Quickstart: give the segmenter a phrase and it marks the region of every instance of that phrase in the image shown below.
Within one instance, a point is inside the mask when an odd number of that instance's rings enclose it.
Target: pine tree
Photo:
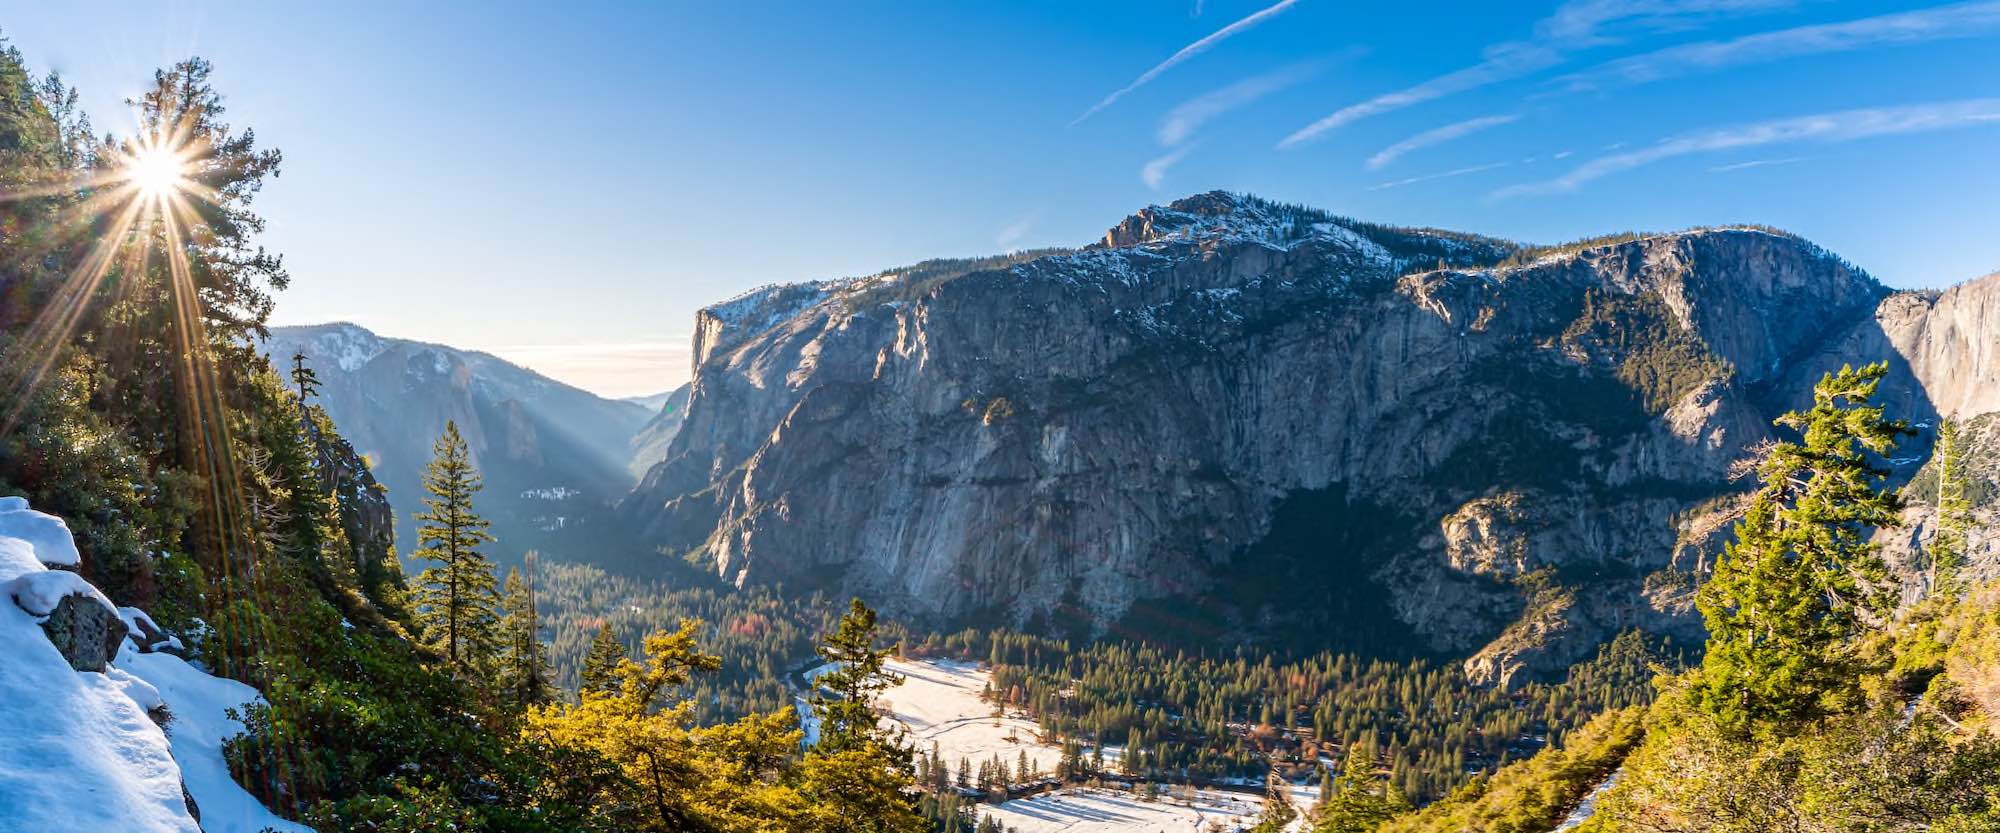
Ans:
[[[418,619],[431,643],[442,650],[454,672],[471,679],[496,656],[497,597],[493,565],[477,548],[495,539],[485,531],[489,523],[473,512],[472,497],[482,487],[480,476],[470,461],[467,447],[454,422],[447,422],[446,430],[434,446],[435,457],[423,477],[426,510],[417,514],[420,547],[413,556],[437,563],[418,575]]]
[[[1331,793],[1322,795],[1314,828],[1315,833],[1365,833],[1375,830],[1389,820],[1412,809],[1409,801],[1391,784],[1378,779],[1375,772],[1375,762],[1361,751],[1350,746],[1344,758],[1341,772]]]
[[[510,569],[504,585],[503,616],[501,621],[502,651],[498,689],[504,701],[518,709],[550,702],[554,693],[550,677],[547,649],[540,638],[540,624],[532,578],[535,556],[531,551],[525,558],[529,572],[525,578],[520,570]]]
[[[1859,697],[1858,661],[1852,644],[1871,615],[1880,616],[1886,605],[1887,570],[1868,538],[1873,529],[1897,526],[1900,499],[1880,485],[1887,474],[1868,457],[1888,453],[1907,426],[1869,403],[1887,369],[1880,363],[1827,375],[1815,387],[1813,407],[1781,416],[1776,424],[1800,431],[1803,442],[1774,443],[1757,468],[1763,483],[1697,600],[1710,634],[1695,695],[1706,711],[1728,730],[1742,732],[1757,726],[1780,728],[1846,707]]]
[[[598,629],[584,658],[580,676],[579,692],[611,692],[617,688],[617,667],[628,657],[625,648],[617,639],[609,623],[605,622]]]
[[[1933,595],[1948,598],[1955,596],[1960,590],[1958,578],[1966,556],[1967,534],[1971,524],[1971,506],[1967,495],[1963,442],[1958,424],[1952,420],[1940,419],[1933,456],[1937,479],[1937,530],[1927,550],[1930,568]]]
[[[309,397],[316,395],[320,384],[315,372],[307,365],[305,353],[298,351],[292,358],[292,368],[290,374],[290,378],[297,390],[299,403],[303,406]]]
[[[869,744],[893,748],[895,744],[888,732],[879,725],[874,710],[875,698],[888,688],[902,683],[902,678],[885,670],[885,663],[892,650],[876,647],[877,614],[858,599],[852,599],[848,612],[842,616],[834,633],[827,635],[818,650],[820,656],[834,668],[818,678],[819,688],[831,692],[831,696],[815,692],[811,706],[820,718],[819,746],[825,751],[838,751]]]
[[[1259,820],[1252,829],[1253,833],[1276,833],[1285,829],[1298,815],[1298,809],[1292,804],[1288,782],[1282,778],[1275,767],[1267,773],[1264,800]]]

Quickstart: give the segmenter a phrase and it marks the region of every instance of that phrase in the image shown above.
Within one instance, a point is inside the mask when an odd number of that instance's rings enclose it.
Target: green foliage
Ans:
[[[536,588],[559,689],[573,690],[581,685],[581,674],[598,632],[608,626],[614,661],[653,631],[674,628],[681,619],[692,618],[709,623],[701,641],[724,659],[717,673],[700,675],[690,685],[697,724],[710,725],[734,720],[745,715],[791,708],[794,702],[785,677],[816,657],[817,635],[831,628],[842,609],[819,594],[786,594],[781,587],[759,585],[738,589],[716,581],[712,575],[677,568],[666,578],[640,578],[607,572],[595,566],[546,561],[538,563]]]
[[[616,669],[627,659],[625,647],[618,641],[608,621],[598,629],[591,642],[589,652],[585,655],[580,675],[579,692],[610,692],[616,687]]]
[[[1877,364],[1827,375],[1815,388],[1813,407],[1781,416],[1777,424],[1802,432],[1802,442],[1781,442],[1769,448],[1758,468],[1762,483],[1711,577],[1697,596],[1710,635],[1695,696],[1719,723],[1741,733],[1757,727],[1784,732],[1806,720],[1849,709],[1858,701],[1861,664],[1853,643],[1867,624],[1885,614],[1887,571],[1867,537],[1873,529],[1897,526],[1900,500],[1880,485],[1887,474],[1868,455],[1887,453],[1907,428],[1868,403],[1887,368]]]
[[[1648,413],[1661,414],[1691,391],[1712,380],[1727,379],[1733,372],[1727,363],[1714,355],[1700,339],[1677,321],[1662,299],[1655,294],[1631,295],[1593,288],[1585,291],[1582,311],[1560,337],[1566,351],[1613,363],[1616,377],[1640,396]]]
[[[1966,455],[1959,424],[1953,420],[1940,419],[1931,464],[1934,468],[1936,483],[1937,530],[1926,551],[1932,593],[1949,598],[1959,593],[1972,519],[1972,511]]]
[[[537,707],[525,713],[520,737],[549,762],[556,777],[544,782],[550,804],[588,809],[577,829],[635,831],[796,831],[800,833],[916,833],[927,828],[912,798],[909,766],[897,750],[862,733],[850,733],[839,749],[821,747],[797,756],[801,737],[788,710],[770,715],[751,715],[726,724],[697,729],[689,702],[678,695],[696,674],[715,671],[720,658],[701,651],[694,640],[701,623],[688,619],[672,632],[660,631],[646,637],[643,662],[622,661],[616,672],[616,691],[584,690],[578,703]],[[829,644],[860,645],[873,627],[857,616],[845,635],[829,636]],[[844,682],[847,691],[880,691],[880,682],[856,677]]]
[[[903,682],[902,678],[885,670],[885,661],[895,650],[877,647],[877,613],[855,598],[831,634],[825,637],[818,651],[820,658],[832,666],[817,678],[811,705],[820,722],[817,749],[833,754],[864,747],[893,747],[894,741],[879,724],[872,704],[880,693]],[[908,766],[906,754],[901,756]]]
[[[480,673],[496,656],[497,597],[492,563],[478,550],[481,544],[494,540],[486,531],[489,522],[475,514],[471,498],[481,487],[480,477],[470,462],[468,449],[454,422],[448,421],[444,432],[434,446],[435,456],[424,476],[426,510],[417,514],[421,547],[412,556],[436,563],[418,576],[416,617],[429,643],[443,653],[457,674],[470,678]]]
[[[1244,648],[1214,656],[1113,641],[1077,646],[1023,635],[970,633],[909,643],[906,650],[918,655],[941,653],[990,661],[995,695],[1004,703],[1026,708],[1044,727],[1045,736],[1124,743],[1123,768],[1131,777],[1164,781],[1262,777],[1275,765],[1294,779],[1311,775],[1319,757],[1354,754],[1381,761],[1397,790],[1416,801],[1436,799],[1467,781],[1470,772],[1531,755],[1601,712],[1647,702],[1652,694],[1650,666],[1661,658],[1637,633],[1622,635],[1558,683],[1532,682],[1512,692],[1472,686],[1455,665],[1420,659],[1399,662],[1328,653],[1280,664],[1266,653]],[[1102,771],[1082,762],[1079,749],[1073,774]]]
[[[1700,682],[1691,678],[1675,683],[1649,716],[1647,740],[1627,760],[1621,782],[1604,796],[1584,831],[1591,833],[1631,830],[1682,830],[1709,833],[1761,833],[1765,831],[1904,831],[1992,829],[2000,790],[2000,745],[1989,735],[1964,736],[1928,709],[1904,718],[1902,706],[1892,702],[1813,721],[1810,729],[1784,737],[1746,738],[1719,722],[1681,689]]]
[[[1409,801],[1395,786],[1379,776],[1373,756],[1357,752],[1344,757],[1340,774],[1312,814],[1311,829],[1316,833],[1368,833],[1412,809]]]
[[[517,710],[550,702],[555,698],[546,646],[541,639],[541,625],[532,578],[536,557],[531,551],[526,559],[529,578],[524,579],[520,570],[510,568],[504,587],[500,625],[500,653],[495,690],[504,702]]]
[[[1416,813],[1372,829],[1384,833],[1540,833],[1551,829],[1591,791],[1607,779],[1644,735],[1646,708],[1629,707],[1604,713],[1568,736],[1562,745],[1497,770]]]

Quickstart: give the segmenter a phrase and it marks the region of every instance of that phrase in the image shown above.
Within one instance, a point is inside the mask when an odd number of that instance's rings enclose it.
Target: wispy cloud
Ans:
[[[996,236],[995,241],[997,246],[1006,251],[1013,251],[1018,243],[1026,236],[1038,219],[1038,215],[1031,214],[1001,229]]]
[[[1631,32],[1667,32],[1692,30],[1718,19],[1789,9],[1798,5],[1799,0],[1570,0],[1536,25],[1538,37],[1581,47],[1613,42]]]
[[[1727,39],[1690,43],[1613,61],[1557,80],[1574,92],[1622,84],[1640,84],[1692,73],[1813,55],[1839,53],[1876,47],[1913,44],[1948,39],[1987,36],[2000,31],[2000,2],[1982,0],[1840,22],[1809,25]]]
[[[1255,26],[1295,5],[1298,0],[1281,0],[1275,4],[1236,21],[1184,47],[1165,60],[1148,70],[1128,85],[1113,92],[1071,122],[1072,126],[1083,121],[1182,62],[1204,52],[1225,40]]]
[[[1345,107],[1288,135],[1277,144],[1280,149],[1292,148],[1352,122],[1500,82],[1522,77],[1558,65],[1563,58],[1561,51],[1531,44],[1511,43],[1489,47],[1484,60],[1479,64],[1428,80],[1420,84]]]
[[[1456,177],[1492,170],[1509,166],[1511,162],[1496,162],[1487,164],[1461,168],[1448,171],[1381,183],[1369,187],[1368,190],[1375,191],[1390,189],[1435,180]]]
[[[1712,173],[1723,173],[1755,168],[1790,164],[1803,161],[1806,157],[1788,157],[1772,159],[1759,159],[1711,167],[1707,170]]]
[[[1161,122],[1158,131],[1158,140],[1165,146],[1177,145],[1193,134],[1200,126],[1216,117],[1308,79],[1323,69],[1325,62],[1299,64],[1272,72],[1247,78],[1188,100],[1172,109]]]
[[[1669,31],[1696,28],[1712,19],[1793,7],[1799,0],[1571,0],[1536,25],[1534,40],[1498,43],[1484,49],[1480,63],[1405,88],[1344,107],[1288,135],[1277,144],[1280,149],[1290,149],[1352,122],[1498,83],[1519,79],[1560,65],[1576,50],[1614,41],[1631,31]]]
[[[1168,171],[1200,143],[1189,143],[1150,161],[1143,166],[1140,173],[1141,180],[1150,188],[1157,190],[1163,183]]]
[[[2000,123],[2000,98],[1983,98],[1893,107],[1855,109],[1714,129],[1667,139],[1648,147],[1590,160],[1556,179],[1507,187],[1492,194],[1497,199],[1519,196],[1569,192],[1593,180],[1681,156],[1807,141],[1834,143],[1879,136],[1926,132],[1987,123]]]
[[[1378,152],[1367,161],[1369,169],[1379,169],[1400,157],[1413,151],[1451,141],[1484,130],[1514,122],[1521,117],[1517,114],[1497,114],[1458,122],[1422,132],[1391,145]]]

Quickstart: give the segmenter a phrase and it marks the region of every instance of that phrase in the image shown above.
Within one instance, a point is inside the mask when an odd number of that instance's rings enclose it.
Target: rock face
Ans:
[[[102,672],[107,668],[127,633],[127,627],[116,611],[92,596],[73,594],[62,596],[40,624],[50,641],[75,670]]]
[[[651,418],[639,429],[630,442],[632,456],[629,466],[635,478],[641,477],[654,465],[664,459],[673,438],[684,422],[689,391],[689,385],[683,385],[661,397],[653,407]]]
[[[1467,234],[1388,228],[1217,191],[1136,213],[1087,249],[924,265],[867,278],[762,289],[700,313],[685,423],[621,511],[667,553],[694,553],[728,580],[855,591],[899,614],[933,622],[1000,619],[1039,628],[1076,620],[1099,632],[1179,633],[1471,656],[1475,675],[1500,682],[1565,666],[1621,627],[1698,635],[1688,596],[1727,524],[1730,462],[1768,435],[1771,417],[1802,399],[1825,360],[1914,356],[1913,398],[1944,391],[1961,410],[1993,406],[2000,393],[1950,369],[1995,373],[1993,303],[1962,289],[1936,297],[1895,294],[1814,244],[1754,228],[1708,229],[1535,251]]]

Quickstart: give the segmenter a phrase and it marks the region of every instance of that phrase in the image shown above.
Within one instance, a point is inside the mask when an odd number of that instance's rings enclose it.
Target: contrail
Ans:
[[[1273,5],[1234,22],[1211,34],[1186,46],[1140,76],[1133,82],[1109,95],[1071,122],[1072,127],[1109,106],[1123,96],[1149,82],[1175,65],[1203,52],[1232,36],[1248,29],[1282,12],[1295,4],[1298,0],[1283,0]]]

